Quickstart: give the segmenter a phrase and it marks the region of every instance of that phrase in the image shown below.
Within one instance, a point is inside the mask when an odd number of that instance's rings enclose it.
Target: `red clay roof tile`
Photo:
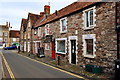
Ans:
[[[51,15],[46,18],[48,19],[46,19],[36,26],[37,27],[45,24],[52,21],[64,16],[74,12],[81,9],[93,4],[97,2],[75,2],[62,9],[58,11],[57,12],[57,16],[56,13],[54,13]]]

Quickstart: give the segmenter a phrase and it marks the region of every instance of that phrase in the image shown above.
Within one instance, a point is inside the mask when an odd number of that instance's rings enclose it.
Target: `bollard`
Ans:
[[[58,65],[60,65],[60,55],[58,55]]]

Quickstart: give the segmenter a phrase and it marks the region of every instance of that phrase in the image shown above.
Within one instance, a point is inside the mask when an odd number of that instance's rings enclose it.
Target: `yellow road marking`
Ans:
[[[1,52],[1,54],[3,59],[7,69],[9,73],[12,80],[15,80],[15,78],[7,62],[5,58]]]
[[[32,59],[28,57],[18,54],[19,55],[26,58],[39,63],[47,66],[55,69],[65,73],[69,74],[78,78],[84,79],[85,80],[89,80],[81,76],[74,74],[70,72],[68,72],[66,71],[55,67],[42,62],[38,61],[34,59]]]

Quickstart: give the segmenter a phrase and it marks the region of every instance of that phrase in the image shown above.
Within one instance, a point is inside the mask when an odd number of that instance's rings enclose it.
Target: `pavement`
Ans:
[[[1,51],[0,54],[0,80],[2,79],[3,75],[3,69],[2,62]]]
[[[36,61],[22,56],[14,53],[8,50],[3,50],[2,52],[10,68],[12,73],[14,74],[15,78],[43,78],[50,79],[48,78],[59,79],[61,80],[62,79],[64,80],[66,77],[66,79],[68,78],[69,80],[73,79],[74,80],[79,78],[79,80],[84,80],[84,78],[78,75],[73,74],[63,70],[59,69],[43,63],[42,62],[38,62]]]

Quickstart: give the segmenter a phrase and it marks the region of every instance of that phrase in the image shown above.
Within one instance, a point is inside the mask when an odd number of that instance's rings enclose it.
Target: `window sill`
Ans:
[[[94,29],[94,27],[84,27],[84,30],[89,30]]]
[[[95,28],[96,24],[95,24],[93,25],[92,25],[89,27],[84,26],[83,29],[86,30],[90,30]]]
[[[67,33],[67,31],[62,31],[59,33],[64,34],[62,33]]]
[[[91,58],[95,58],[95,55],[83,55],[84,57]]]
[[[67,53],[61,52],[55,52],[58,54],[65,54]]]
[[[51,50],[49,49],[44,49],[47,50]]]

